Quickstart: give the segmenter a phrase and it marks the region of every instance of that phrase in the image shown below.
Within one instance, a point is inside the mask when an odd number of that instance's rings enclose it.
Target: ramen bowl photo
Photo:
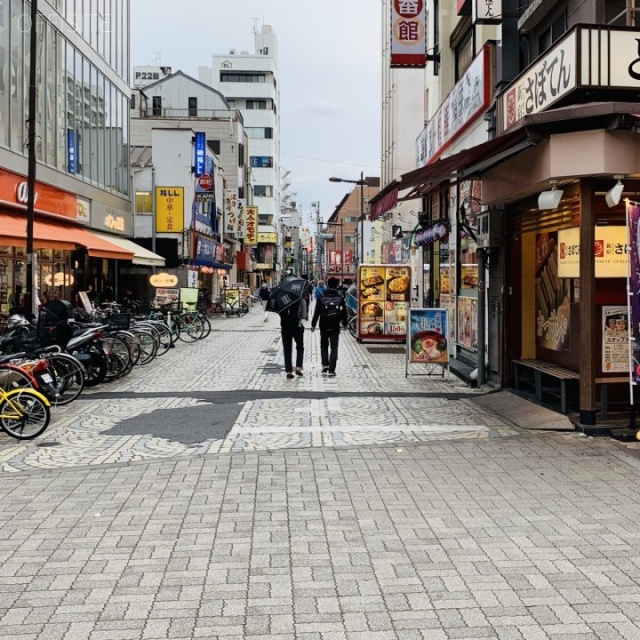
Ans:
[[[430,362],[447,362],[447,341],[441,333],[431,330],[425,330],[417,333],[411,336],[411,345],[412,359]]]
[[[383,316],[384,311],[382,305],[378,303],[374,302],[367,302],[362,305],[361,310],[363,316],[374,317],[372,318]]]

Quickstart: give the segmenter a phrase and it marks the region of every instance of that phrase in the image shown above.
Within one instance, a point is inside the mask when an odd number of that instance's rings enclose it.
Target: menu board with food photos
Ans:
[[[359,269],[358,290],[358,338],[365,340],[383,340],[404,339],[407,332],[407,322],[410,303],[411,281],[411,271],[409,266],[403,265],[361,265]]]

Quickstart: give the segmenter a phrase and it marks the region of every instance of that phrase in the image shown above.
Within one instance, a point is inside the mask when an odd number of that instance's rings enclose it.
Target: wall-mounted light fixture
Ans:
[[[605,198],[606,203],[610,208],[619,204],[623,192],[624,186],[621,181],[624,176],[620,174],[616,174],[612,177],[617,180],[616,184],[606,193]]]
[[[543,210],[556,209],[560,203],[563,195],[563,190],[557,188],[558,180],[550,180],[551,189],[540,193],[538,199],[538,209]]]

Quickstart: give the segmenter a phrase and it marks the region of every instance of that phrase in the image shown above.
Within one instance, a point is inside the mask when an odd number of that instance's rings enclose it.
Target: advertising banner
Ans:
[[[640,204],[627,202],[626,206],[627,220],[627,226],[629,233],[628,240],[631,248],[630,263],[630,269],[628,275],[628,290],[631,297],[630,310],[630,317],[632,349],[632,376],[633,384],[640,384],[640,236]]]
[[[385,340],[402,338],[406,337],[410,297],[411,271],[410,267],[403,265],[365,265],[359,267],[358,292],[358,338],[369,340]]]
[[[536,280],[535,284],[536,304],[536,346],[554,351],[565,352],[570,350],[570,280],[558,278],[558,232],[553,232],[537,234],[536,239],[536,253],[535,266]]]
[[[420,309],[409,309],[409,330],[407,334],[407,345],[408,363],[414,363],[445,364],[449,362],[449,353],[447,336],[448,328],[448,311],[444,309],[418,308]]]
[[[225,233],[231,233],[235,234],[237,231],[237,214],[238,202],[237,191],[234,189],[226,189],[224,193],[224,213],[225,217],[224,228]]]
[[[602,373],[629,372],[629,335],[628,308],[617,306],[602,306]]]
[[[247,206],[245,209],[245,225],[244,246],[256,246],[258,242],[258,216],[259,214],[257,206]]]
[[[156,187],[156,232],[161,233],[181,233],[184,228],[184,187]]]
[[[236,238],[241,239],[245,238],[246,230],[246,200],[238,198],[237,203],[237,225]]]
[[[195,176],[198,177],[205,173],[206,167],[206,132],[195,132],[194,149],[194,160]]]
[[[595,278],[627,278],[629,263],[629,255],[627,249],[627,226],[606,225],[608,226],[595,226],[594,258],[595,259]],[[580,249],[579,226],[558,231],[558,278],[579,278]]]
[[[180,288],[180,302],[183,309],[190,307],[193,309],[196,307],[198,299],[198,288]]]
[[[417,67],[424,68],[426,64],[426,14],[424,0],[414,0],[410,1],[400,0],[392,0],[390,4],[391,16],[391,47],[390,67]]]
[[[153,301],[152,306],[157,307],[164,306],[162,305],[177,304],[179,301],[179,289],[175,288],[156,288],[155,292],[155,296]]]

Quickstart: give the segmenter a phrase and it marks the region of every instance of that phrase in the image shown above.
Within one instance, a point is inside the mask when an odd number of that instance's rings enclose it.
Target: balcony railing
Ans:
[[[229,121],[230,117],[234,121],[244,124],[241,112],[237,110],[191,109],[157,108],[150,107],[139,109],[139,118],[175,119],[188,120],[214,120]]]

